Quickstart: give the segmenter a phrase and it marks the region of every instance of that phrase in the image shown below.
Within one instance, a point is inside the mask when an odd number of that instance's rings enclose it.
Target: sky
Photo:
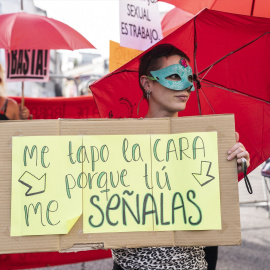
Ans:
[[[119,43],[120,42],[119,21],[119,0],[34,0],[35,5],[47,11],[47,16],[55,19],[69,25],[83,35],[90,43],[94,45],[97,50],[92,51],[98,53],[107,58],[109,57],[109,39]],[[170,11],[174,6],[165,3],[159,2],[159,11]]]

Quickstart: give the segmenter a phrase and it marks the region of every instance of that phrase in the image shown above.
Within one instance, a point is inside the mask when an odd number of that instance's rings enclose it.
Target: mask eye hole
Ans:
[[[181,81],[181,77],[177,74],[173,74],[165,78],[168,80],[175,81]]]
[[[193,82],[193,78],[192,75],[189,75],[188,78],[189,82]]]
[[[192,86],[186,89],[188,90],[186,91],[191,92]]]

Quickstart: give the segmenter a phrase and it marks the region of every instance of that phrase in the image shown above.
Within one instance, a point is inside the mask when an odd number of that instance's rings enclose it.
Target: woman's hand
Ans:
[[[21,105],[19,105],[19,115],[21,120],[24,120],[29,118],[29,112],[28,108],[24,106],[25,107],[21,107]]]
[[[242,164],[242,158],[245,158],[247,162],[247,167],[251,166],[250,165],[250,156],[248,152],[245,148],[243,144],[239,142],[239,135],[236,131],[236,144],[232,147],[229,149],[228,154],[229,155],[226,159],[231,160],[235,158],[237,159],[237,165],[238,173],[242,172],[243,171]]]

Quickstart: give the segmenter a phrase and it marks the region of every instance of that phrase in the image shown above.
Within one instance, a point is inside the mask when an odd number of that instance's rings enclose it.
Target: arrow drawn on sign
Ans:
[[[199,183],[202,186],[206,185],[208,183],[214,179],[215,179],[215,177],[209,174],[210,169],[212,164],[212,162],[206,161],[201,161],[201,168],[200,173],[192,173],[192,174],[194,177]]]
[[[28,189],[24,196],[30,196],[42,193],[44,193],[46,188],[46,173],[40,178],[38,180],[38,178],[27,171],[20,177],[20,178],[18,181],[27,187],[28,187]]]

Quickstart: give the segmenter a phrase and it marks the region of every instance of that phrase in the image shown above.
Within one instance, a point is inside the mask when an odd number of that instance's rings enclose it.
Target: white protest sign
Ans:
[[[38,50],[22,49],[20,50],[6,50],[5,54],[6,60],[6,81],[49,81],[49,68],[50,54],[49,50]]]
[[[160,18],[158,7],[157,0],[119,0],[120,13],[120,44],[121,46],[135,49],[144,51],[150,47],[163,38],[161,27]]]

